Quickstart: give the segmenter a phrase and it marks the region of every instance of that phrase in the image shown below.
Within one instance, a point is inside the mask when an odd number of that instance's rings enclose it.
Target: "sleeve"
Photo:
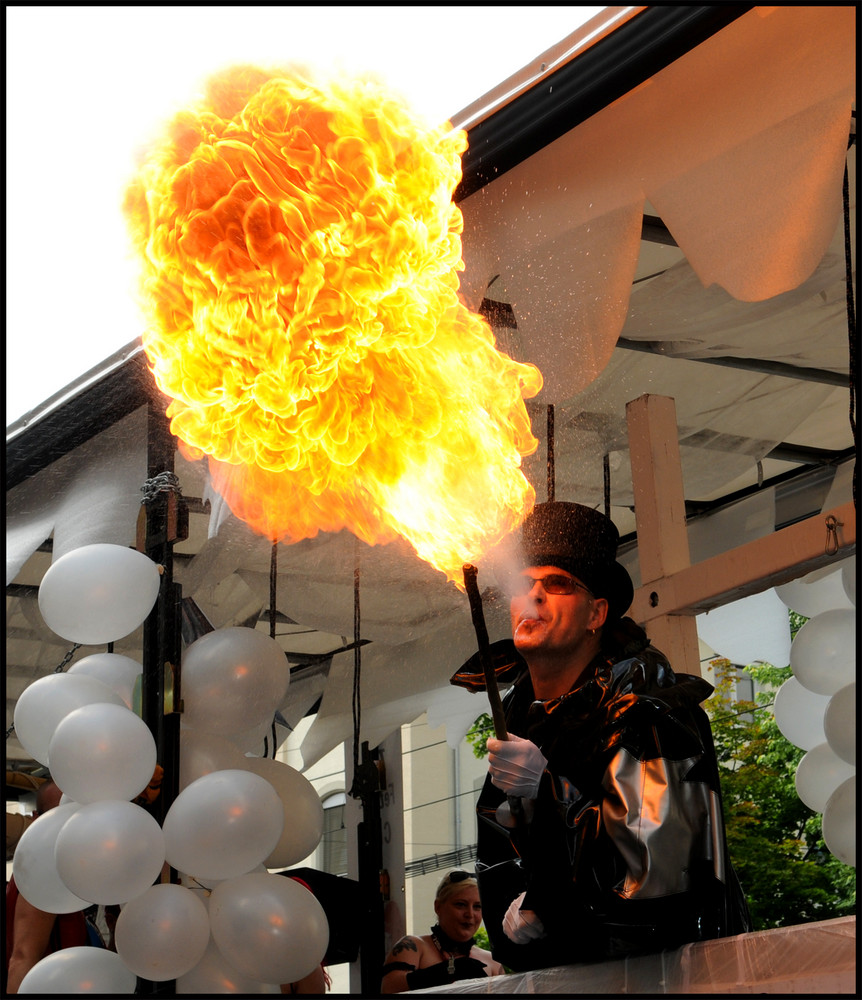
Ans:
[[[624,747],[610,761],[603,779],[604,796],[601,807],[602,825],[624,861],[625,876],[615,890],[621,899],[647,899],[689,891],[691,866],[706,859],[716,861],[715,875],[721,880],[722,853],[715,856],[713,833],[719,822],[720,806],[717,795],[705,782],[692,779],[700,760],[699,756],[677,760],[647,753],[640,757]]]

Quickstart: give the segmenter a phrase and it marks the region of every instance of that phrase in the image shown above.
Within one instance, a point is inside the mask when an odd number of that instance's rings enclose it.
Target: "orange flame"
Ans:
[[[457,583],[464,561],[474,561],[519,523],[534,501],[534,492],[521,471],[521,459],[537,447],[523,400],[541,389],[541,373],[498,352],[489,325],[458,300],[462,218],[451,196],[459,180],[466,133],[419,123],[398,100],[372,81],[344,80],[320,84],[297,72],[282,76],[244,67],[215,77],[201,107],[179,114],[128,189],[125,209],[144,264],[143,291],[152,323],[142,341],[157,384],[168,397],[172,431],[192,458],[208,456],[212,480],[235,514],[267,537],[290,542],[346,527],[371,545],[405,537],[422,557]]]

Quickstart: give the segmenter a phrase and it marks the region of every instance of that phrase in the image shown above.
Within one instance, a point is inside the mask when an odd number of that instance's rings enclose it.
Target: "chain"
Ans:
[[[144,495],[140,503],[145,504],[151,502],[161,493],[168,492],[173,492],[177,494],[181,494],[181,490],[179,478],[173,473],[169,472],[163,472],[147,480],[140,490]]]
[[[68,662],[69,662],[76,651],[81,647],[82,643],[75,643],[69,651],[65,655],[60,664],[54,669],[53,673],[61,673]]]

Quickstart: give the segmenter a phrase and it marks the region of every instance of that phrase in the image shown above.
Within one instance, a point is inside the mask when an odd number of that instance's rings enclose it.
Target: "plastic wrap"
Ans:
[[[719,994],[846,994],[856,995],[856,916],[739,935],[734,937],[686,945],[677,950],[602,963],[556,967],[531,972],[458,982],[450,986],[411,991],[424,994],[638,994]]]

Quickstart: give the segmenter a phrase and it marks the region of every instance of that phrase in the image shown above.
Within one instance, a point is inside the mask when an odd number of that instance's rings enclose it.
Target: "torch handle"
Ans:
[[[480,658],[485,679],[486,689],[491,707],[496,739],[506,740],[508,735],[503,708],[490,653],[490,644],[484,617],[481,595],[478,588],[477,579],[478,569],[469,563],[462,567],[466,592],[469,600],[472,619],[477,639]]]

